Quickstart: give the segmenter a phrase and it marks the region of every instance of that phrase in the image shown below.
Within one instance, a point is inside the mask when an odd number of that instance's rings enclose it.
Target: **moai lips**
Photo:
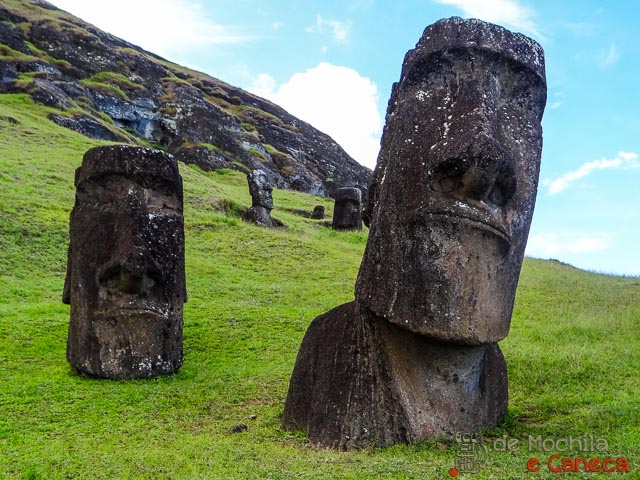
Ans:
[[[71,305],[67,358],[76,369],[95,376],[117,379],[151,377],[175,372],[182,364],[183,305],[187,298],[185,284],[183,207],[182,182],[175,159],[170,155],[153,149],[121,145],[92,148],[85,154],[82,165],[76,172],[76,199],[70,220],[70,241],[63,301]]]
[[[440,340],[466,344],[497,342],[508,334],[514,297],[535,201],[542,145],[541,119],[547,98],[542,47],[526,37],[485,22],[454,18],[441,21],[427,28],[417,46],[406,55],[400,82],[394,86],[379,156],[365,212],[372,225],[356,288],[356,298],[378,315],[409,330]]]

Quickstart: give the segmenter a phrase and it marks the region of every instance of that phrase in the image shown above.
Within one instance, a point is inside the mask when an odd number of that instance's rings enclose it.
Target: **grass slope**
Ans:
[[[69,212],[74,199],[73,174],[85,151],[98,143],[46,121],[48,110],[19,95],[1,95],[0,100],[0,478],[236,478],[305,479],[338,478],[446,479],[456,457],[454,445],[429,441],[414,445],[342,453],[311,448],[301,434],[281,431],[278,423],[297,349],[308,324],[316,315],[353,298],[353,285],[366,240],[365,233],[337,233],[312,220],[293,215],[287,209],[324,205],[331,216],[331,201],[288,191],[275,191],[275,216],[289,226],[286,230],[266,230],[244,223],[237,214],[251,203],[243,174],[226,171],[207,173],[180,165],[185,184],[186,252],[189,299],[185,311],[185,364],[177,375],[146,381],[109,381],[89,379],[73,374],[64,357],[69,308],[60,301],[65,270]],[[490,452],[489,463],[478,475],[460,474],[459,479],[608,478],[617,474],[552,474],[545,468],[550,452],[527,452],[527,436],[557,437],[590,435],[608,440],[610,455],[627,457],[632,471],[623,478],[639,478],[640,424],[640,335],[640,280],[590,274],[558,263],[527,259],[523,269],[510,336],[501,344],[510,369],[510,410],[499,427],[484,433],[488,441],[506,435],[520,440],[520,449],[511,453]],[[526,462],[531,455],[542,459],[543,467],[538,474],[526,473]],[[239,423],[248,424],[248,431],[233,435],[230,428]],[[564,455],[605,458],[606,453]]]

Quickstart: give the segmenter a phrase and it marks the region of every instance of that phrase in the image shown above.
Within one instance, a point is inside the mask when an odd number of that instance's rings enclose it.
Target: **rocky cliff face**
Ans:
[[[165,149],[184,162],[196,164],[205,170],[225,167],[245,171],[259,168],[266,171],[270,181],[279,188],[289,188],[321,195],[332,195],[337,188],[348,186],[367,187],[372,172],[356,162],[328,136],[268,101],[202,73],[179,66],[104,32],[42,0],[0,0],[0,93],[28,93],[36,101],[60,111],[49,116],[52,121],[93,138],[156,146]]]

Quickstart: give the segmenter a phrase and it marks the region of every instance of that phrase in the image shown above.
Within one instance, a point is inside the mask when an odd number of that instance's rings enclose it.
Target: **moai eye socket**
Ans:
[[[120,277],[121,269],[118,267],[109,267],[101,276],[99,282],[101,286],[110,289],[115,289],[119,287],[120,281]]]
[[[512,172],[507,171],[499,173],[493,188],[490,193],[488,198],[489,202],[497,206],[502,207],[506,206],[507,202],[512,198],[516,191],[517,185],[517,181]]]

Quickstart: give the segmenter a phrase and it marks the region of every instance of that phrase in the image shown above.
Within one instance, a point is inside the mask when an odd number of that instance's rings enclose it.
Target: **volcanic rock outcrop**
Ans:
[[[42,0],[0,1],[0,93],[27,93],[35,101],[60,110],[50,115],[51,121],[93,138],[137,144],[161,146],[181,161],[198,165],[204,170],[231,168],[247,172],[259,168],[267,171],[275,187],[288,188],[319,195],[332,195],[336,189],[348,185],[367,186],[372,172],[356,162],[328,136],[270,102],[205,74],[179,66],[98,29]]]
[[[311,441],[322,446],[343,449],[447,437],[494,426],[508,405],[506,364],[497,342],[508,334],[517,283],[536,196],[542,144],[541,120],[547,98],[543,51],[536,41],[483,21],[450,18],[427,27],[416,47],[405,55],[400,81],[394,85],[388,108],[382,146],[364,209],[371,230],[355,288],[355,300],[321,315],[312,322],[304,338],[294,367],[282,421],[285,428],[305,430]]]
[[[64,287],[63,302],[71,305],[66,358],[76,369],[94,376],[114,379],[147,378],[175,372],[182,364],[183,305],[187,298],[185,283],[184,237],[182,182],[175,157],[154,149],[120,145],[93,148],[85,154],[82,165],[76,171],[76,200],[70,218],[70,238],[67,273]]]

